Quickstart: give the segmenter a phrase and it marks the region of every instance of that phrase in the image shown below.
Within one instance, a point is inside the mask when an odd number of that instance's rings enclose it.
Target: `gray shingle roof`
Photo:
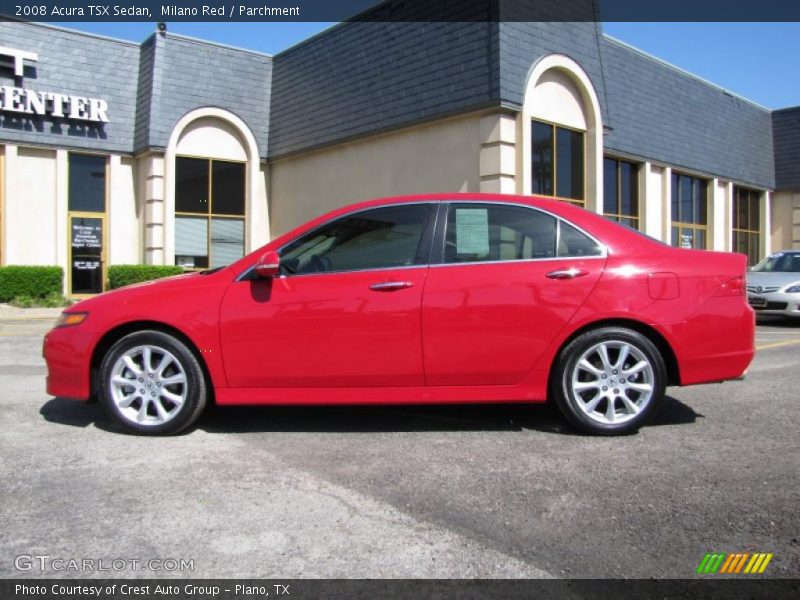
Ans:
[[[776,111],[772,112],[774,139],[776,179],[776,189],[783,190],[800,191],[800,106]]]
[[[698,171],[764,187],[774,187],[775,178],[772,144],[772,123],[769,111],[616,41],[604,37],[603,53],[606,87],[613,131],[605,139],[606,148]]]

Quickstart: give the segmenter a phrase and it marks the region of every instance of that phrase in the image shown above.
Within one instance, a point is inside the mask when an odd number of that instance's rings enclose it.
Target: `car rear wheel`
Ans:
[[[106,354],[100,368],[100,398],[110,416],[126,430],[140,434],[153,435],[175,434],[192,424],[202,412],[207,400],[207,388],[203,370],[197,359],[188,347],[178,339],[163,332],[147,330],[129,334],[115,343]]]
[[[553,397],[559,409],[574,426],[588,433],[600,435],[618,435],[636,430],[655,414],[663,400],[666,384],[666,370],[663,358],[657,348],[647,337],[636,331],[617,327],[607,327],[585,332],[569,343],[559,355],[553,380]]]

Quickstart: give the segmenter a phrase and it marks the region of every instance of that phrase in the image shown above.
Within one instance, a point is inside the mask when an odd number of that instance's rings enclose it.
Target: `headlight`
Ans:
[[[55,327],[67,327],[79,325],[81,323],[88,317],[88,313],[84,312],[62,312],[55,323]]]
[[[800,284],[796,284],[789,287],[784,290],[784,293],[800,293]]]

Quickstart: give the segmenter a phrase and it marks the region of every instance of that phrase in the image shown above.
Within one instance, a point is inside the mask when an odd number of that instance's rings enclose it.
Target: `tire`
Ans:
[[[104,356],[99,373],[99,396],[101,402],[112,419],[127,431],[142,435],[165,435],[176,434],[195,422],[206,406],[208,394],[208,387],[202,367],[192,351],[180,340],[163,332],[151,330],[144,330],[129,334],[115,343]],[[149,360],[149,368],[144,364]]]
[[[667,378],[664,360],[656,346],[645,336],[636,331],[621,327],[605,327],[583,333],[570,342],[559,354],[551,382],[551,395],[559,409],[568,421],[578,429],[589,434],[610,436],[630,433],[643,425],[659,410],[664,398]]]

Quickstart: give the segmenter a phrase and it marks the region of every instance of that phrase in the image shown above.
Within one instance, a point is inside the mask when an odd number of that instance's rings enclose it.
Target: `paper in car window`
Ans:
[[[456,208],[456,250],[457,254],[489,254],[489,246],[488,209],[468,209]]]

